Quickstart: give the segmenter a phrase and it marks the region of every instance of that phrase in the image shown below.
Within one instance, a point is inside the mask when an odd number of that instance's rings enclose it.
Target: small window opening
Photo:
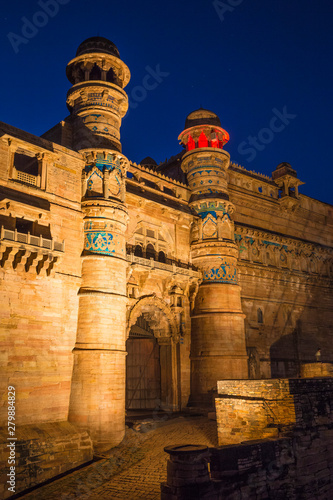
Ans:
[[[259,324],[263,324],[263,313],[261,309],[259,308],[257,311],[257,321]]]
[[[26,173],[30,175],[37,176],[38,174],[38,160],[35,156],[31,156],[33,157],[23,154],[19,153],[15,153],[14,158],[14,165],[15,167],[18,171]]]

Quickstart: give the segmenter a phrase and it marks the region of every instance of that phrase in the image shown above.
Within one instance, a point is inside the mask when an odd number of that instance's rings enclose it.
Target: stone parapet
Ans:
[[[333,386],[333,379],[329,378],[316,379],[289,379],[247,380],[224,380],[218,382],[218,389],[219,397],[215,399],[218,430],[219,445],[240,443],[244,441],[277,436],[279,430],[294,428],[306,428],[313,426],[333,423],[333,417],[329,410],[329,405],[332,398]]]
[[[8,498],[31,487],[35,486],[92,460],[93,456],[92,442],[87,432],[79,430],[69,422],[61,421],[35,425],[25,425],[16,427],[15,440],[8,440],[8,431],[7,427],[0,428],[0,453],[1,475],[0,498]],[[10,449],[7,444],[15,443],[12,447],[15,454],[15,492],[8,490],[11,485],[7,483],[9,479],[10,465],[8,461],[10,457]]]
[[[331,363],[327,363],[316,362],[312,363],[305,363],[301,365],[300,373],[302,378],[323,377],[333,377],[333,364]]]

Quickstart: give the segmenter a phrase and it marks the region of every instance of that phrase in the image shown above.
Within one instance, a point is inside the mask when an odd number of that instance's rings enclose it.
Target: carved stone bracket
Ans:
[[[53,240],[45,240],[41,239],[41,246],[34,245],[30,243],[24,243],[20,241],[20,236],[24,236],[28,242],[28,235],[2,229],[0,243],[0,267],[6,270],[12,269],[18,272],[32,272],[40,275],[53,276],[55,271],[55,264],[59,263],[64,253],[64,244],[55,244]],[[47,244],[49,248],[43,247],[43,244]],[[54,247],[62,249],[55,249]]]
[[[8,246],[7,247],[1,246],[0,259],[0,267],[7,270],[12,268],[18,272],[30,272],[35,273],[38,275],[53,276],[55,271],[55,264],[60,262],[61,257],[53,252],[47,252],[46,250]]]

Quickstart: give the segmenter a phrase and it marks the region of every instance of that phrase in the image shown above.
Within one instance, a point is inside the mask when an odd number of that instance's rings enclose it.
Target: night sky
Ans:
[[[332,32],[333,6],[331,0],[228,0],[165,1],[129,0],[116,1],[52,0],[12,0],[1,5],[1,97],[0,120],[37,135],[41,134],[67,116],[66,93],[70,85],[65,74],[66,63],[74,57],[78,45],[90,36],[104,36],[117,44],[122,59],[129,67],[133,77],[126,89],[132,107],[122,123],[121,134],[124,154],[132,161],[138,162],[147,156],[153,157],[158,163],[181,151],[177,138],[183,129],[186,116],[200,106],[213,111],[221,118],[221,125],[230,133],[230,140],[225,149],[230,152],[232,160],[248,169],[269,175],[283,161],[289,162],[305,185],[300,188],[302,193],[332,204],[331,187],[333,183],[332,164],[332,79],[333,43]],[[42,5],[52,13],[41,15]],[[149,82],[149,89],[144,89],[144,82]],[[147,75],[158,74],[148,79]]]

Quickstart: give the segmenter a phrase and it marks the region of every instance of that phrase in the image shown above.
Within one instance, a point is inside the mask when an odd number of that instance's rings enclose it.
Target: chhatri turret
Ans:
[[[76,57],[68,63],[66,73],[69,80],[73,85],[67,93],[67,106],[71,113],[74,131],[74,147],[78,150],[94,147],[102,148],[108,147],[121,152],[120,133],[121,119],[126,114],[128,107],[128,97],[124,90],[130,79],[130,72],[126,64],[121,60],[117,47],[108,39],[101,37],[91,37],[81,43],[76,52]]]
[[[238,251],[234,238],[234,225],[231,217],[235,207],[229,200],[228,187],[228,170],[230,162],[230,154],[223,149],[230,136],[221,126],[220,120],[216,114],[201,108],[188,115],[184,130],[178,138],[186,149],[181,166],[186,175],[191,192],[190,205],[198,215],[193,225],[191,235],[191,250],[192,262],[201,269],[203,278],[197,294],[191,320],[191,394],[192,404],[202,404],[207,398],[207,394],[216,387],[216,381],[223,379],[240,379],[248,377],[247,357],[245,339],[244,316],[241,305],[241,289],[238,282],[238,272],[237,267]]]
[[[125,203],[125,183],[128,160],[121,152],[120,133],[121,119],[128,108],[128,99],[123,87],[128,83],[130,76],[127,66],[121,61],[117,47],[109,40],[99,37],[86,39],[79,47],[76,56],[68,65],[67,74],[73,86],[68,92],[67,103],[71,111],[74,147],[84,155],[86,162],[82,175],[82,203],[84,239],[82,258],[82,278],[79,293],[79,307],[76,343],[73,351],[74,360],[69,413],[69,420],[81,428],[89,431],[96,451],[104,451],[120,443],[125,433],[125,358],[126,354],[125,337],[126,309],[126,245],[125,234],[129,215]]]

